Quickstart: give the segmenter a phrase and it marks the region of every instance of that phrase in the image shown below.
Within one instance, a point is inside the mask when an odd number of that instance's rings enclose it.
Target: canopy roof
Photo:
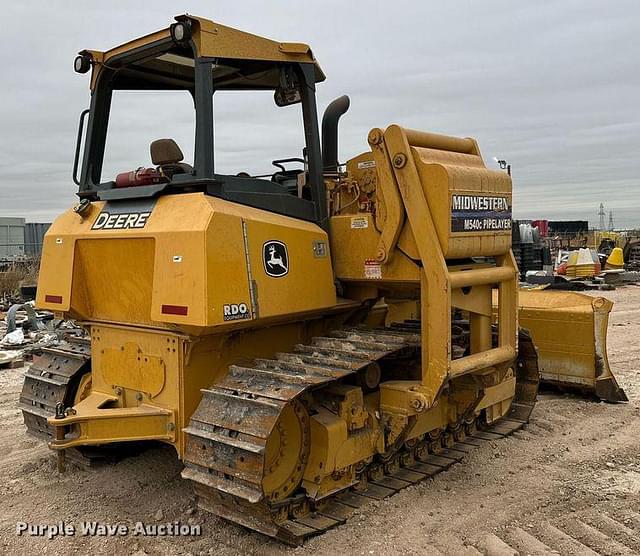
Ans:
[[[257,61],[256,68],[269,66],[271,62],[293,62],[314,64],[316,82],[324,81],[325,76],[313,55],[309,46],[302,43],[278,42],[219,24],[207,19],[186,14],[174,17],[178,21],[190,21],[192,30],[192,37],[197,57],[235,60],[244,64]],[[103,67],[111,67],[124,55],[141,52],[142,59],[138,62],[139,67],[157,65],[158,59],[166,63],[181,64],[176,55],[172,61],[169,57],[175,54],[163,54],[151,60],[148,53],[144,59],[144,53],[149,52],[155,44],[167,43],[171,40],[170,27],[161,30],[130,41],[106,51],[87,50],[82,52],[91,55],[95,63],[91,83],[92,90]],[[193,67],[192,58],[184,57],[182,64]],[[175,86],[180,89],[179,74]],[[236,84],[241,85],[241,81],[235,78]],[[229,80],[229,89],[232,84]],[[188,60],[190,64],[183,62]],[[265,86],[269,86],[265,80]]]

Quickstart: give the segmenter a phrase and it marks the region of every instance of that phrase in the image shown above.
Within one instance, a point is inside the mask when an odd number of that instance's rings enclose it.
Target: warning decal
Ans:
[[[352,217],[350,223],[351,221],[351,229],[364,229],[368,228],[368,218],[366,217]]]
[[[364,262],[364,277],[367,279],[382,279],[382,272],[380,263],[372,259],[366,259]]]

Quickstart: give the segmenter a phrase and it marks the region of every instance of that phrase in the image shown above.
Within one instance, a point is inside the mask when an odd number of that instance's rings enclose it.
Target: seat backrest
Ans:
[[[169,138],[154,140],[150,146],[150,153],[153,164],[158,166],[175,164],[180,162],[185,158],[180,148],[174,140]]]

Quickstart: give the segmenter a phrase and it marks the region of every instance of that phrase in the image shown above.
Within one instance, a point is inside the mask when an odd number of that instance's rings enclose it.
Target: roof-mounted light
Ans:
[[[176,44],[182,45],[186,43],[190,40],[192,36],[191,27],[188,21],[182,21],[175,23],[170,26],[170,31],[172,39]]]
[[[85,54],[81,54],[76,57],[74,61],[74,70],[78,73],[87,73],[91,68],[91,57]]]

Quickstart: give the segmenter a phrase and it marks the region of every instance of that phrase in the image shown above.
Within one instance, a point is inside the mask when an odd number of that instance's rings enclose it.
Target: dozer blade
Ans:
[[[623,390],[619,385],[609,366],[606,343],[609,314],[613,306],[612,302],[602,297],[595,297],[573,292],[538,290],[519,290],[519,325],[529,331],[538,351],[541,381],[587,390],[595,393],[600,399],[610,402],[625,402],[629,400]]]

